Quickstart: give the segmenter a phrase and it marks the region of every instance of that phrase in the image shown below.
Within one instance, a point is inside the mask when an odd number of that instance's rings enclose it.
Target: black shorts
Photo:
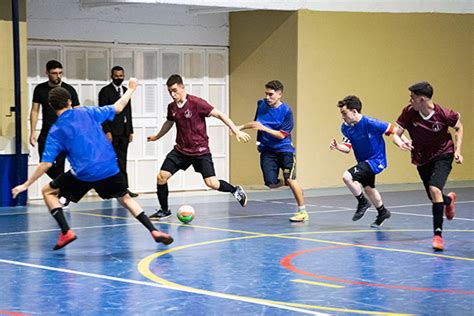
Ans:
[[[421,166],[417,167],[418,172],[423,182],[424,186],[429,198],[431,199],[429,191],[429,186],[434,186],[442,191],[447,181],[449,175],[452,169],[452,163],[454,158],[454,154],[450,154],[445,154],[438,156],[434,158],[426,164]]]
[[[296,159],[294,153],[288,152],[275,152],[263,151],[260,155],[260,163],[265,185],[270,186],[277,185],[279,182],[279,172],[281,168],[285,182],[289,179],[294,180],[296,179]]]
[[[51,188],[55,189],[59,189],[59,196],[63,196],[70,201],[77,203],[89,190],[94,189],[102,199],[107,199],[121,197],[128,193],[128,189],[126,176],[121,172],[113,176],[97,181],[88,182],[80,180],[73,175],[71,171],[62,174],[52,181],[50,183]]]
[[[215,176],[214,163],[213,165],[212,156],[210,153],[198,156],[192,156],[186,155],[182,153],[175,149],[173,149],[167,156],[161,167],[161,170],[167,171],[173,174],[180,170],[186,170],[191,164],[195,171],[201,174],[204,179],[206,178]]]
[[[364,161],[365,162],[361,162],[354,166],[347,170],[352,176],[353,180],[359,182],[363,187],[367,187],[368,186],[372,188],[375,188],[375,174],[368,163]]]

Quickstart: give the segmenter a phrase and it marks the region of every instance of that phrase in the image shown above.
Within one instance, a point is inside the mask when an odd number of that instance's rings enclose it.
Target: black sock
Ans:
[[[56,208],[50,211],[50,212],[53,217],[54,217],[61,229],[62,233],[62,234],[66,234],[70,228],[64,216],[62,208]]]
[[[376,208],[379,214],[383,214],[387,211],[384,205],[382,204],[381,206]]]
[[[157,194],[158,200],[162,210],[164,211],[168,211],[168,193],[169,195],[168,187],[167,183],[163,185],[161,185],[157,184]]]
[[[448,196],[444,194],[443,195],[443,201],[444,205],[449,205],[451,202],[451,198]]]
[[[441,236],[442,234],[443,216],[443,212],[444,206],[443,202],[438,202],[440,203],[435,202],[432,206],[433,220],[433,225],[434,235],[438,235]]]
[[[228,192],[233,193],[236,191],[236,187],[223,180],[219,180],[220,185],[218,191],[224,192]]]
[[[359,202],[360,203],[365,203],[366,201],[366,199],[364,195],[363,194],[362,192],[359,196],[356,196],[356,198]]]
[[[135,218],[141,223],[151,232],[155,230],[157,230],[143,211]]]

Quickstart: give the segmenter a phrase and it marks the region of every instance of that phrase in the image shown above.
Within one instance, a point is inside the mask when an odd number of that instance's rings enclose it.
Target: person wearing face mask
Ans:
[[[367,210],[371,205],[370,200],[377,210],[378,214],[375,220],[370,226],[374,228],[380,228],[383,224],[385,220],[391,217],[390,211],[385,208],[380,194],[375,187],[375,176],[383,171],[387,166],[386,152],[383,134],[388,136],[397,132],[397,127],[390,123],[380,121],[376,119],[361,114],[362,104],[358,97],[351,95],[338,102],[338,106],[344,122],[341,127],[341,131],[343,135],[342,143],[338,143],[334,137],[330,144],[330,150],[337,150],[344,153],[349,153],[352,148],[358,163],[343,173],[343,181],[358,201],[357,209],[352,218],[353,222],[362,218]],[[364,190],[369,200],[363,194],[362,189]]]
[[[282,101],[284,86],[279,80],[273,80],[265,84],[265,98],[257,102],[257,108],[254,120],[237,127],[240,129],[252,129],[257,130],[257,148],[260,153],[260,163],[263,175],[265,185],[270,188],[277,188],[285,185],[289,186],[296,200],[298,209],[294,215],[288,219],[292,222],[304,222],[310,219],[306,210],[304,201],[303,190],[296,180],[296,166],[295,149],[292,142],[291,133],[294,127],[293,114],[291,107]],[[281,168],[283,179],[278,178]]]
[[[41,160],[48,133],[51,127],[57,121],[57,116],[55,112],[49,104],[48,97],[49,91],[56,87],[64,87],[71,95],[72,106],[75,107],[80,105],[77,93],[72,86],[62,81],[63,71],[63,66],[58,60],[49,60],[46,65],[46,74],[48,77],[48,81],[38,84],[34,90],[30,115],[30,132],[29,141],[30,145],[34,147],[38,144],[39,160]],[[46,173],[53,180],[64,172],[65,164],[65,153],[60,153],[56,158],[51,168]],[[38,138],[36,138],[36,127],[38,120],[40,105],[42,109],[42,124],[41,131]]]
[[[129,101],[127,105],[121,113],[116,115],[113,121],[105,121],[102,126],[108,140],[111,142],[116,153],[120,170],[126,175],[128,187],[127,162],[127,154],[129,143],[133,141],[133,129],[132,116],[131,101]],[[98,96],[99,106],[104,106],[113,104],[126,92],[127,88],[122,85],[125,74],[124,69],[120,66],[114,66],[111,70],[111,76],[112,82],[101,89]],[[130,191],[129,194],[132,197],[136,197],[139,195]]]

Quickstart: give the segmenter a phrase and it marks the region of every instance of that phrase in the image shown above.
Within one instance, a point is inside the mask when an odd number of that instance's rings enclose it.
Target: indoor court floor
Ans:
[[[423,190],[381,192],[383,199],[392,216],[381,229],[369,228],[377,212],[372,208],[357,223],[351,220],[356,202],[346,189],[305,191],[307,209],[311,219],[305,223],[290,223],[287,218],[294,212],[295,204],[288,190],[262,191],[249,192],[249,203],[244,209],[228,194],[209,192],[197,194],[172,194],[170,200],[173,213],[181,204],[191,204],[198,214],[190,225],[180,224],[175,216],[155,225],[172,235],[175,241],[169,247],[155,243],[146,229],[114,201],[85,201],[72,205],[65,215],[79,238],[62,250],[52,251],[60,230],[41,201],[35,201],[27,207],[0,208],[0,315],[296,315],[300,314],[335,315],[474,315],[474,186],[454,189],[457,194],[456,219],[444,222],[445,252],[435,252],[431,249],[432,229],[431,206]],[[153,212],[157,202],[153,195],[140,196],[139,201],[148,215]]]

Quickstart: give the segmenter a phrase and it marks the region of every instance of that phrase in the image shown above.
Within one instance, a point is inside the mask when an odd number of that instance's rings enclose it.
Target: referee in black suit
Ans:
[[[133,130],[132,117],[131,100],[129,102],[121,113],[116,115],[113,121],[105,121],[102,125],[104,131],[107,137],[112,144],[117,155],[119,168],[127,177],[127,186],[128,184],[128,178],[126,165],[127,163],[127,152],[129,143],[133,141]],[[114,104],[125,92],[128,89],[122,85],[125,76],[124,69],[120,66],[114,66],[111,70],[111,76],[112,82],[100,90],[98,98],[99,100],[99,106],[102,106]],[[129,191],[129,196],[137,198],[138,194]]]

